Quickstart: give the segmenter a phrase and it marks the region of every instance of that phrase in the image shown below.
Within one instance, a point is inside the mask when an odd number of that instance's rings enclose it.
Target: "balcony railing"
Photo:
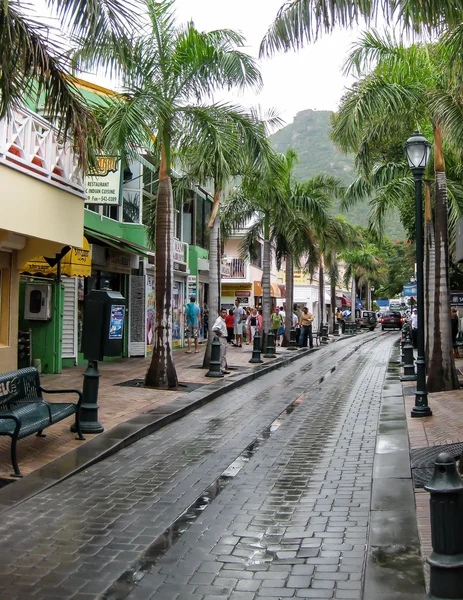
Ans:
[[[20,171],[25,174],[44,181],[81,197],[85,199],[85,191],[82,172],[78,164],[78,160],[69,143],[63,144],[57,130],[47,121],[38,115],[23,108],[16,108],[0,121],[0,163]]]
[[[232,279],[245,279],[247,275],[246,272],[246,262],[238,258],[230,258],[232,257],[222,260],[222,278],[225,279],[229,278]]]

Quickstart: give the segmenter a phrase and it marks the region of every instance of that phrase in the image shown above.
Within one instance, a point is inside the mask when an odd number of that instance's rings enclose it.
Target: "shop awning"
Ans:
[[[91,264],[90,247],[87,239],[83,236],[82,248],[70,247],[64,247],[62,255],[51,258],[47,257],[40,257],[30,260],[21,268],[21,272],[37,275],[38,274],[46,276],[57,275],[57,263],[60,258],[61,266],[61,274],[65,276],[74,277],[86,277],[91,275]]]
[[[281,292],[279,286],[275,283],[271,283],[270,286],[270,293],[271,297],[276,298],[281,298]],[[254,281],[254,296],[260,297],[264,296],[263,295],[262,283],[259,281]]]
[[[85,226],[84,230],[86,236],[91,242],[93,238],[95,240],[113,247],[121,251],[128,253],[146,257],[154,257],[155,253],[147,248],[136,243],[121,239],[111,235],[93,230]]]
[[[282,298],[286,298],[286,286],[283,284],[278,284],[278,286],[280,290],[281,296]]]

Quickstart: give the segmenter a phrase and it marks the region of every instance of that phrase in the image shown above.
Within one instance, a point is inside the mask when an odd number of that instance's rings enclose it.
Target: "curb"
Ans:
[[[50,488],[153,433],[223,395],[298,359],[321,350],[322,346],[311,349],[300,349],[292,354],[275,359],[259,368],[246,373],[233,375],[227,378],[217,380],[203,388],[185,394],[188,398],[175,400],[175,403],[162,406],[137,416],[101,434],[14,483],[0,489],[0,514],[3,514],[15,506]],[[341,360],[345,360],[354,353],[364,344],[373,340],[369,338],[354,346],[350,353]],[[357,336],[331,336],[329,344],[352,338]],[[332,367],[331,372],[335,371],[337,367]]]
[[[12,484],[0,489],[0,514],[46,490],[130,445],[194,411],[217,398],[302,357],[318,351],[318,349],[300,349],[291,355],[278,358],[248,373],[235,374],[225,379],[220,379],[202,388],[186,394],[187,398],[175,400],[173,404],[168,404],[139,415],[89,440],[85,443]],[[332,343],[341,339],[335,338]]]

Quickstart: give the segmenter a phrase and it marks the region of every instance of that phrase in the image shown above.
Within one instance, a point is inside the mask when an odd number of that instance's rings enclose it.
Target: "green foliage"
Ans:
[[[318,111],[309,109],[298,113],[293,122],[271,136],[271,141],[276,151],[283,154],[288,148],[294,148],[300,160],[294,169],[294,177],[299,180],[307,180],[320,173],[326,173],[337,178],[345,185],[350,185],[354,180],[355,176],[354,157],[350,154],[346,155],[337,150],[330,138],[330,131],[331,111]],[[346,217],[352,223],[367,227],[370,209],[368,199],[358,203],[345,212]],[[388,214],[385,223],[385,234],[391,238],[404,239],[405,233],[400,223],[397,213],[393,211]],[[340,214],[340,201],[334,203],[334,214]]]

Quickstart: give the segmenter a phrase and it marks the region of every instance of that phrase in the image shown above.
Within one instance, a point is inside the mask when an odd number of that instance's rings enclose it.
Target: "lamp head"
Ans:
[[[424,136],[417,131],[415,131],[413,135],[405,142],[404,146],[408,162],[411,169],[424,171],[425,168],[429,159],[431,144]]]

